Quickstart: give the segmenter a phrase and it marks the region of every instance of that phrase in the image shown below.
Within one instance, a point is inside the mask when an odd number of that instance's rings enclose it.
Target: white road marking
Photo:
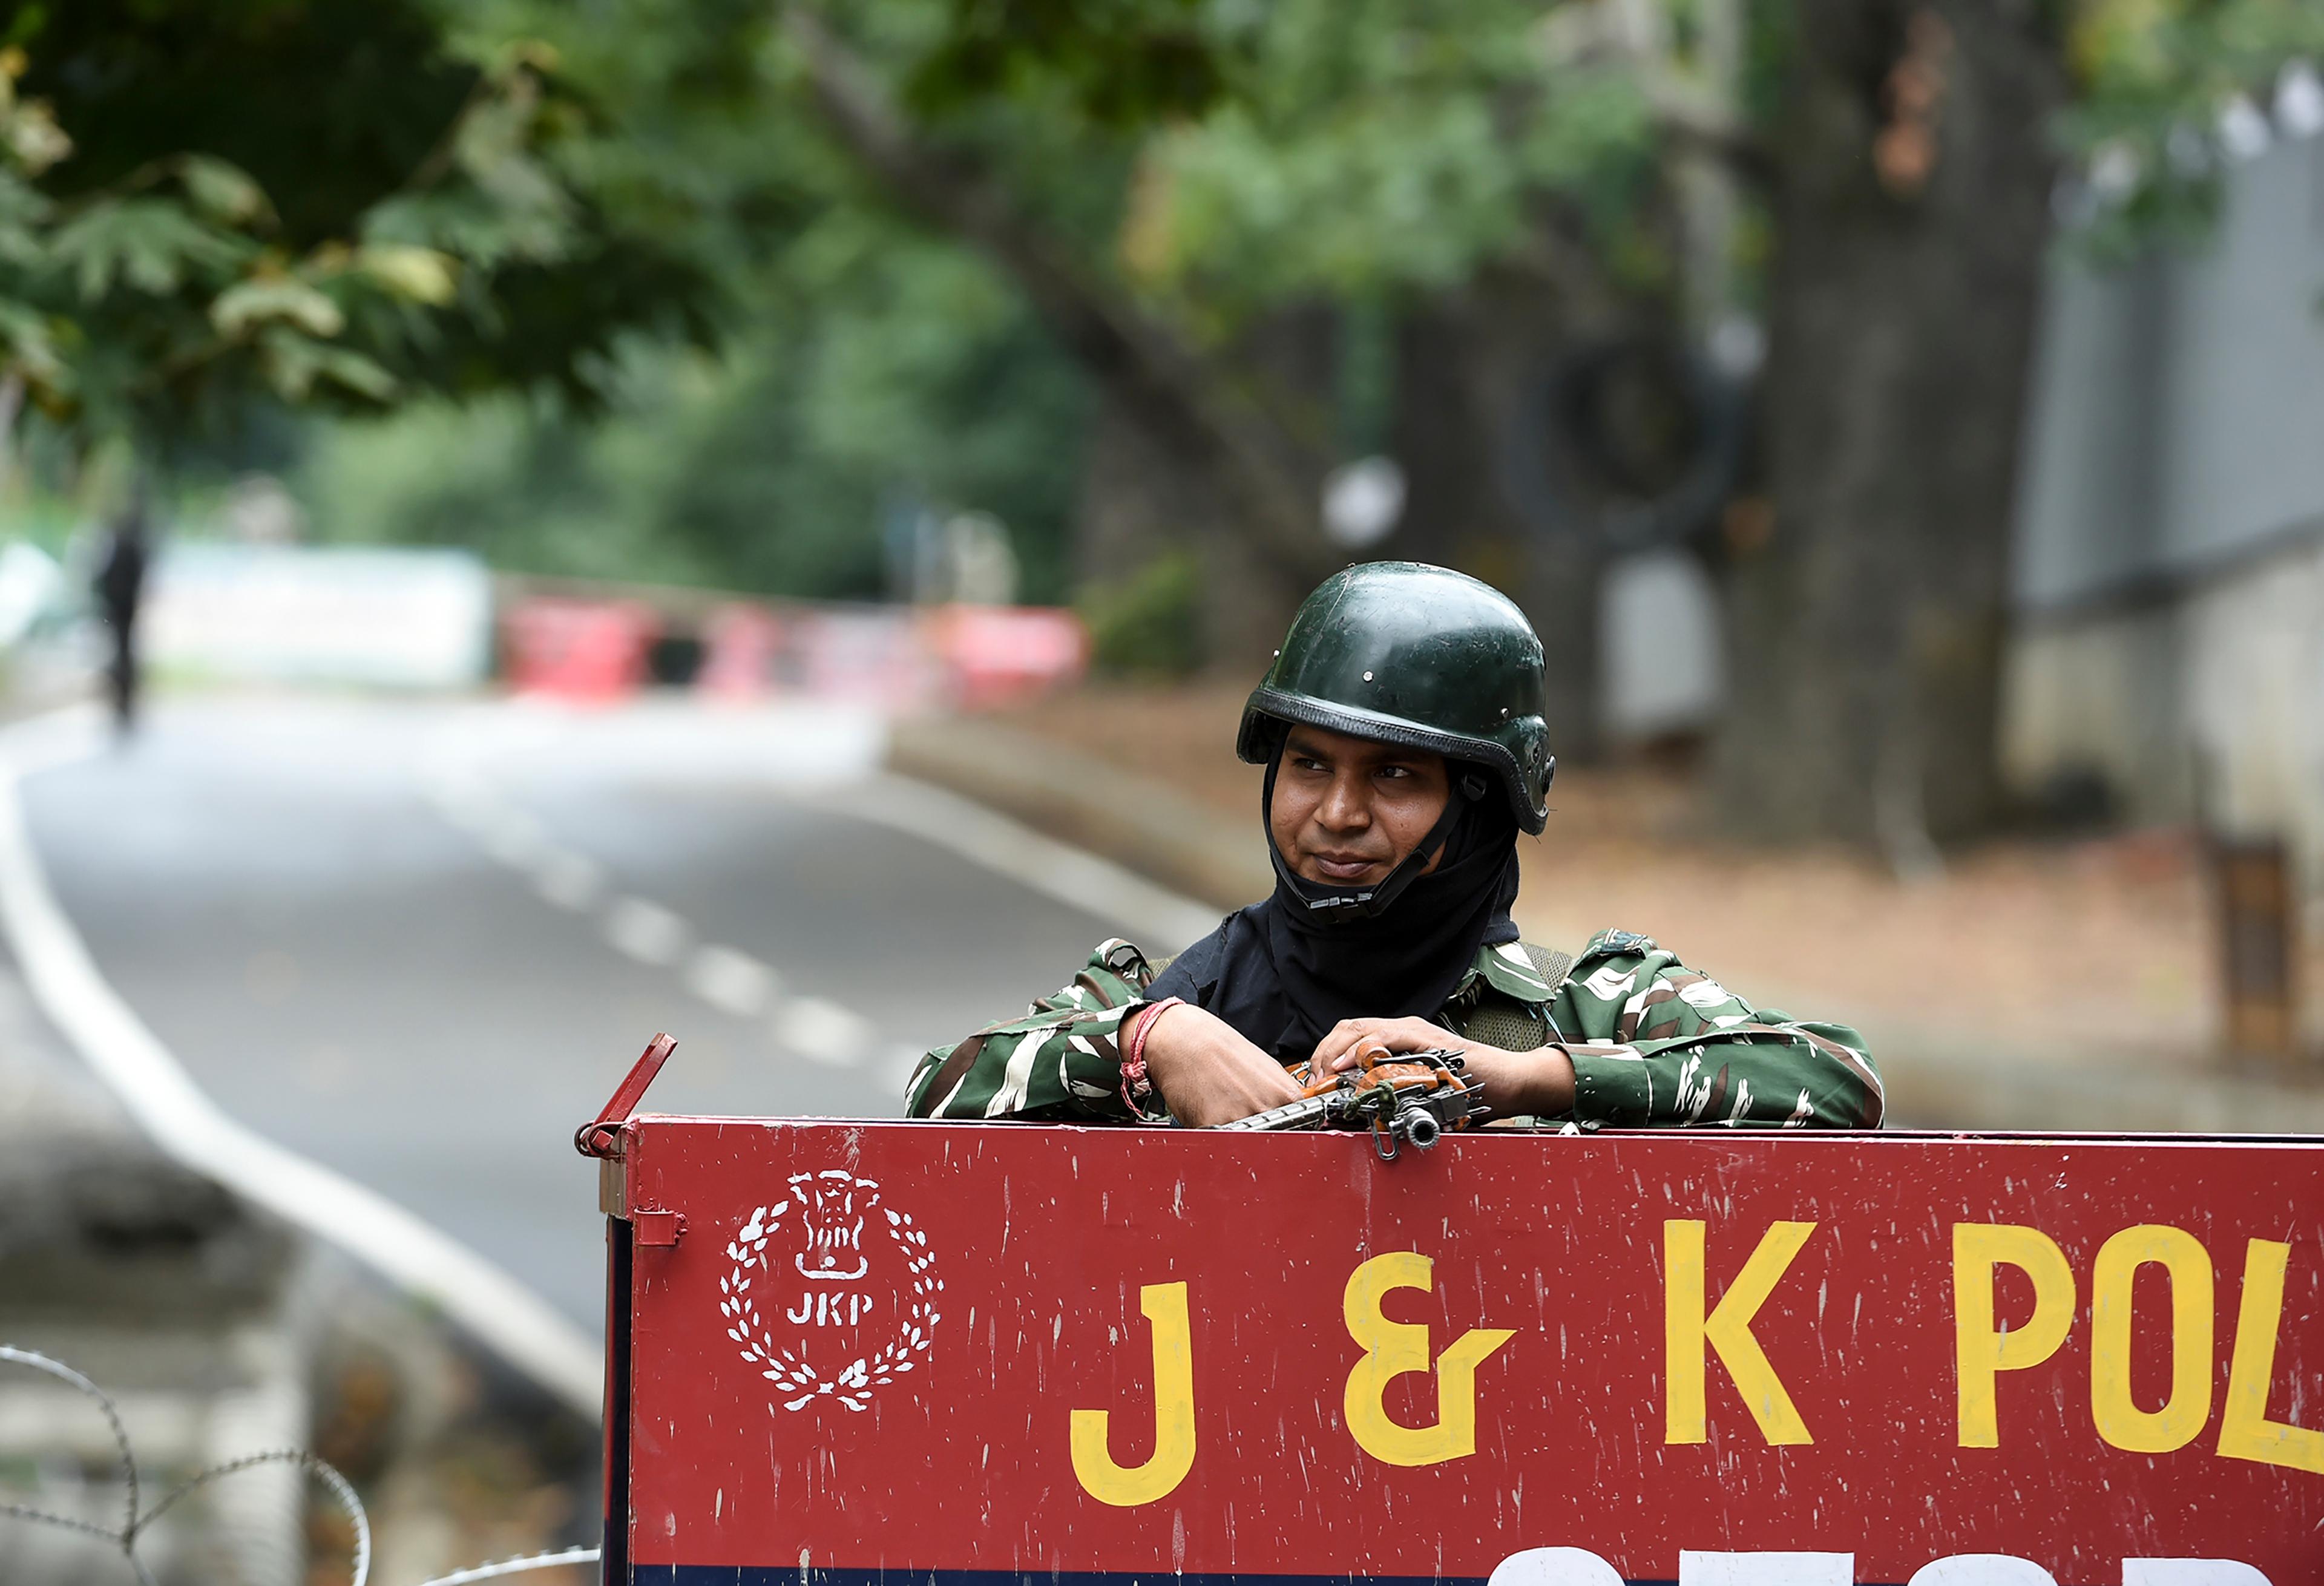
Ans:
[[[959,794],[891,773],[877,772],[825,787],[798,786],[802,765],[772,752],[785,734],[754,730],[749,752],[731,765],[703,763],[662,718],[641,715],[629,731],[650,730],[616,757],[622,769],[664,775],[745,770],[768,777],[770,790],[840,816],[888,827],[960,855],[1010,881],[1104,920],[1156,953],[1175,952],[1214,929],[1222,912],[1080,848],[1057,841]],[[724,1012],[745,1019],[763,1016],[779,1047],[796,1056],[837,1068],[869,1065],[886,1091],[899,1097],[920,1054],[908,1048],[880,1047],[876,1027],[854,1011],[820,997],[787,996],[777,971],[737,949],[714,944],[693,947],[696,934],[685,917],[647,899],[624,895],[606,905],[602,923],[606,939],[625,954],[651,965],[678,968],[688,991]],[[497,859],[527,873],[542,897],[577,912],[594,907],[608,882],[602,865],[556,844],[538,819],[511,802],[475,769],[468,757],[509,747],[495,714],[513,714],[516,706],[505,705],[477,714],[464,742],[442,745],[426,779],[430,798],[449,822],[473,834]],[[552,733],[556,712],[540,709],[526,722],[533,748]],[[877,731],[844,739],[859,763],[876,751]]]
[[[604,918],[604,932],[608,942],[628,956],[652,966],[674,965],[687,950],[693,934],[686,921],[671,909],[641,898],[625,896],[610,905]]]
[[[592,908],[605,888],[607,877],[604,867],[586,856],[574,851],[558,848],[542,856],[531,871],[535,889],[548,902],[580,913]]]
[[[601,1406],[603,1357],[598,1344],[497,1265],[382,1195],[248,1129],[219,1109],[101,975],[79,935],[55,899],[32,844],[18,789],[24,778],[97,753],[106,742],[97,708],[78,706],[17,724],[0,734],[0,922],[35,1000],[137,1124],[167,1154],[289,1222],[346,1249],[410,1292],[429,1301],[576,1410],[594,1418]]]
[[[491,818],[491,798],[473,778],[441,771],[426,777],[422,782],[426,796],[442,816],[458,828],[471,834],[481,832]]]
[[[779,1049],[815,1063],[844,1069],[874,1060],[890,1094],[899,1096],[918,1054],[899,1048],[879,1052],[877,1029],[869,1020],[834,1001],[813,996],[788,997],[777,970],[739,949],[715,943],[696,946],[696,931],[682,915],[643,897],[622,895],[605,905],[600,924],[606,941],[631,958],[656,967],[677,967],[688,991],[739,1019],[762,1019]],[[554,904],[581,912],[594,908],[611,882],[604,865],[556,842],[543,823],[503,795],[472,761],[477,752],[507,748],[503,735],[490,729],[491,713],[479,713],[438,743],[421,776],[429,801],[455,826],[471,834],[496,860],[528,875],[537,892]],[[671,723],[656,715],[650,723],[660,735],[652,751],[628,757],[623,763],[665,772],[676,762],[691,763],[669,732]],[[553,733],[554,711],[536,711],[522,723],[526,745],[536,751]],[[854,745],[848,763],[860,764],[876,752],[876,731]],[[693,769],[731,770],[723,761]],[[756,754],[779,740],[768,734]]]
[[[777,1011],[772,1021],[777,1040],[793,1054],[829,1066],[852,1068],[864,1059],[877,1037],[872,1024],[842,1006],[816,996],[801,996],[788,1000]]]
[[[494,859],[512,868],[530,869],[548,859],[554,852],[554,845],[541,823],[525,812],[510,806],[489,806],[480,812],[483,816],[474,833],[479,842]]]
[[[1025,887],[1118,925],[1151,954],[1175,953],[1216,928],[1224,911],[1185,896],[1084,850],[1056,841],[971,799],[933,785],[884,772],[812,798],[812,803],[837,814],[882,825],[955,853]]]
[[[753,1019],[762,1014],[779,991],[779,982],[770,966],[733,948],[715,945],[697,949],[687,964],[684,978],[689,990],[707,1002],[740,1019]]]

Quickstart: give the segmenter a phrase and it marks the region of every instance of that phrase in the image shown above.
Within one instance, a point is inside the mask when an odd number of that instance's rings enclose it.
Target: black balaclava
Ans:
[[[1491,779],[1459,761],[1446,764],[1451,785],[1445,814],[1418,846],[1379,883],[1365,888],[1333,887],[1308,881],[1293,872],[1276,847],[1269,815],[1281,753],[1279,743],[1262,789],[1262,830],[1277,881],[1271,897],[1226,917],[1219,931],[1174,961],[1147,992],[1154,1000],[1175,996],[1202,1005],[1283,1062],[1305,1059],[1322,1037],[1344,1018],[1433,1016],[1442,1008],[1482,945],[1514,941],[1519,935],[1508,913],[1518,891],[1516,816]],[[1444,853],[1434,871],[1417,873],[1441,841]]]

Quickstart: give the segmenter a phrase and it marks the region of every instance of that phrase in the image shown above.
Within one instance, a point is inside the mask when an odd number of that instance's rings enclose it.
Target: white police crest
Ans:
[[[798,1410],[825,1397],[854,1412],[867,1407],[872,1390],[910,1371],[930,1348],[942,1282],[934,1273],[934,1255],[908,1213],[885,1206],[879,1184],[840,1169],[789,1176],[790,1196],[772,1206],[756,1207],[725,1249],[732,1270],[721,1282],[721,1311],[745,1361],[758,1367],[787,1410]],[[770,1257],[767,1249],[787,1225],[791,1238]]]

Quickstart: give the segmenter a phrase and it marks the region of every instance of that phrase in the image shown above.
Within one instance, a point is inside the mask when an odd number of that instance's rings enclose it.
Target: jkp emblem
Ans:
[[[774,1385],[784,1409],[798,1410],[825,1395],[853,1412],[866,1408],[873,1389],[908,1371],[929,1348],[942,1281],[933,1273],[934,1257],[909,1214],[883,1206],[878,1184],[840,1169],[790,1176],[790,1198],[753,1212],[725,1250],[733,1268],[721,1282],[721,1310],[743,1358]],[[790,1239],[770,1255],[768,1249],[788,1222]]]

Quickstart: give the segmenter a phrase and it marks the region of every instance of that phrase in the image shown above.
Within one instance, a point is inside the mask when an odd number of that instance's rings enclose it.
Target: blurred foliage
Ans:
[[[562,415],[539,407],[497,428],[500,461],[452,494],[437,480],[367,465],[363,437],[337,438],[304,475],[318,523],[399,538],[472,538],[510,566],[639,572],[802,594],[856,593],[872,567],[881,503],[895,493],[993,512],[1010,527],[1033,598],[1061,598],[1087,384],[985,257],[910,220],[831,136],[772,7],[641,0],[475,0],[459,10],[471,53],[532,39],[596,118],[560,149],[560,167],[611,213],[674,246],[726,282],[739,351],[706,373],[609,383],[619,410],[599,437],[543,446]],[[1214,344],[1287,300],[1343,297],[1378,349],[1391,343],[1397,292],[1457,282],[1483,255],[1526,246],[1529,193],[1564,181],[1610,231],[1624,224],[1630,186],[1652,179],[1637,96],[1593,68],[1556,96],[1529,78],[1538,5],[1498,0],[1453,14],[1431,0],[1373,0],[1342,16],[1305,0],[1278,11],[1178,0],[888,0],[847,13],[848,38],[939,146],[990,171],[1059,252],[1130,292],[1195,340]],[[1342,395],[1351,444],[1376,445],[1394,394],[1359,379]],[[596,501],[627,527],[588,527],[561,502]],[[362,492],[335,487],[333,468],[362,474]]]
[[[1352,300],[1386,289],[1425,290],[1465,282],[1485,265],[1526,256],[1561,220],[1619,284],[1649,290],[1666,284],[1674,265],[1662,186],[1687,131],[1720,130],[1697,0],[1545,4],[1540,0],[1284,0],[1258,13],[1225,5],[1212,8],[1231,90],[1201,116],[1156,121],[1126,199],[1120,259],[1131,281],[1201,315],[1238,319],[1307,293]],[[2063,0],[2075,100],[2057,131],[2061,148],[2091,179],[2099,200],[2083,213],[2091,241],[2116,251],[2200,229],[2214,206],[2226,149],[2255,134],[2250,112],[2268,108],[2288,63],[2324,61],[2324,6],[2314,0]],[[1782,0],[1745,1],[1746,45],[1732,133],[1738,142],[1778,123],[1794,19]],[[1763,216],[1753,212],[1735,239],[1747,276],[1764,262]]]
[[[504,565],[813,594],[872,593],[882,518],[899,497],[993,512],[1010,526],[1037,598],[1061,598],[1091,382],[987,246],[913,214],[833,129],[810,65],[774,0],[45,0],[11,12],[0,96],[0,355],[52,420],[78,432],[230,433],[253,404],[290,401],[388,417],[320,431],[296,480],[326,535],[475,543]],[[1334,304],[1346,327],[1336,450],[1377,446],[1394,401],[1393,333],[1407,307],[1500,270],[1550,282],[1587,270],[1603,289],[1673,311],[1681,260],[1672,172],[1685,158],[1741,154],[1778,123],[1792,8],[1750,3],[1738,104],[1720,109],[1701,0],[867,0],[818,12],[931,152],[1021,213],[1045,253],[1256,391],[1269,376],[1235,359],[1245,333],[1289,309]],[[2060,0],[2079,98],[2058,136],[2094,172],[2093,235],[2121,242],[2201,218],[2218,167],[2223,109],[2268,95],[2285,60],[2324,51],[2324,8],[2311,0]],[[1731,241],[1743,300],[1771,244],[1766,211],[1747,202]]]
[[[543,0],[478,0],[460,7],[467,49],[484,51],[521,37],[550,54],[593,109],[591,129],[559,148],[560,169],[626,226],[657,237],[723,283],[724,347],[716,356],[677,355],[632,339],[598,385],[611,410],[601,417],[557,401],[502,401],[467,432],[447,411],[336,430],[293,478],[319,530],[331,536],[475,544],[500,566],[538,572],[672,580],[798,595],[867,596],[882,593],[881,523],[897,499],[991,511],[1009,526],[1032,600],[1065,598],[1068,527],[1088,400],[1077,368],[1036,324],[1018,293],[979,256],[904,220],[827,138],[799,97],[766,6],[611,0],[586,8]],[[918,51],[940,36],[941,9],[897,6],[889,19]],[[424,467],[430,436],[451,440],[452,468]],[[1091,191],[1083,165],[1060,188]]]
[[[1544,19],[1559,9],[1531,0],[1479,0],[1454,8],[1433,0],[1286,0],[1265,10],[1236,98],[1198,122],[1162,127],[1144,151],[1123,225],[1120,255],[1134,281],[1203,314],[1240,318],[1304,294],[1342,298],[1459,285],[1483,263],[1536,247],[1545,209],[1573,221],[1611,260],[1635,265],[1651,253],[1638,231],[1657,178],[1649,107],[1633,76],[1596,60],[1559,60],[1544,40]]]
[[[2158,237],[2185,239],[2201,235],[2214,214],[2229,154],[2253,152],[2274,135],[2267,116],[2281,89],[2305,80],[2309,93],[2318,93],[2316,71],[2324,62],[2324,6],[2314,0],[2079,0],[2068,49],[2078,96],[2061,129],[2061,142],[2085,171],[2084,202],[2077,217],[2085,243],[2103,256],[2120,257]]]
[[[685,583],[800,596],[875,597],[884,593],[880,524],[899,493],[927,503],[975,504],[1004,519],[1027,572],[1027,599],[1060,601],[1085,401],[1078,376],[992,277],[964,254],[908,235],[880,250],[836,290],[806,304],[769,300],[721,356],[637,346],[606,384],[613,412],[586,425],[556,403],[510,397],[463,408],[437,404],[383,422],[332,426],[291,481],[320,533],[334,539],[473,545],[500,567],[554,575]]]
[[[84,443],[134,434],[151,448],[230,428],[253,402],[286,401],[374,411],[426,392],[467,393],[513,384],[558,384],[576,401],[593,395],[592,368],[630,327],[701,336],[711,279],[644,232],[622,232],[556,167],[558,146],[581,135],[587,112],[555,77],[553,58],[514,40],[484,59],[454,53],[436,13],[415,0],[78,0],[14,7],[0,59],[0,330],[6,364],[48,419]]]
[[[1204,24],[1208,9],[1202,0],[958,0],[949,10],[942,40],[913,66],[908,78],[908,99],[922,113],[943,111],[1047,87],[1049,77],[1061,74],[1067,95],[1082,114],[1101,124],[1137,126],[1199,116],[1225,92],[1226,64]]]
[[[1127,578],[1084,591],[1079,607],[1092,634],[1093,664],[1100,672],[1115,676],[1164,678],[1188,677],[1198,669],[1205,653],[1200,627],[1202,565],[1192,553],[1177,552],[1157,558]]]

